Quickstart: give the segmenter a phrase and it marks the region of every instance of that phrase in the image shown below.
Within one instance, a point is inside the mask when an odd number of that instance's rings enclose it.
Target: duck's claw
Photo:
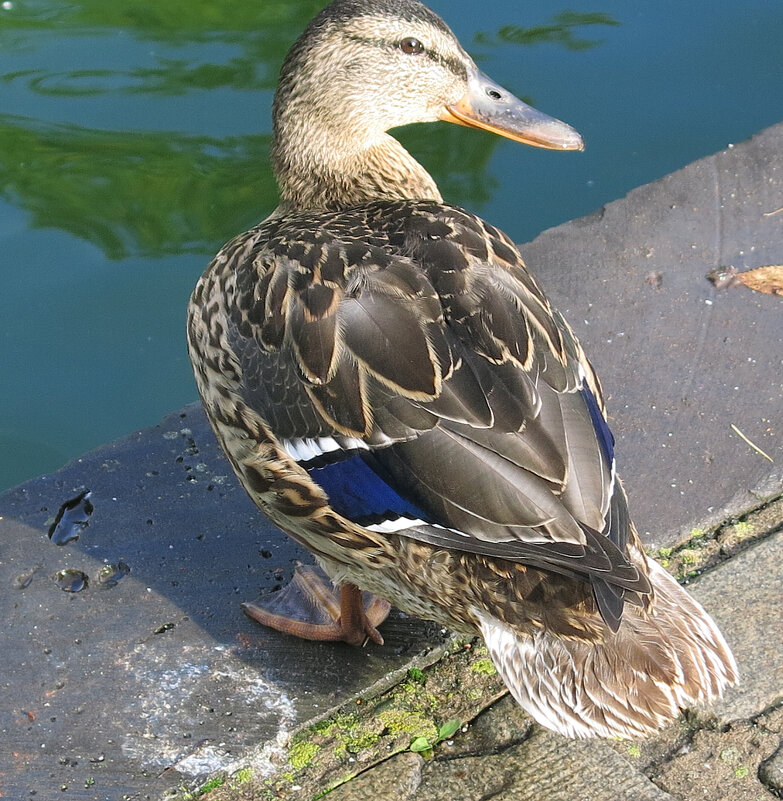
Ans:
[[[250,617],[262,624],[288,634],[306,639],[322,641],[343,641],[353,645],[362,645],[369,639],[378,644],[383,644],[383,639],[376,627],[382,623],[389,614],[390,606],[388,602],[369,593],[360,591],[354,584],[343,584],[335,588],[324,572],[316,567],[297,566],[292,581],[279,591],[265,595],[254,602],[242,604],[243,611]]]

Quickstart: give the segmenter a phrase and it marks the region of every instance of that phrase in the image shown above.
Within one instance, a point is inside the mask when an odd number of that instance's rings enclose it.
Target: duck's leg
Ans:
[[[313,567],[297,566],[292,581],[279,591],[263,596],[254,602],[243,604],[243,609],[246,614],[262,624],[291,635],[306,639],[322,641],[343,641],[353,645],[361,645],[368,639],[383,645],[383,639],[376,627],[386,619],[391,606],[387,601],[360,590],[355,585],[347,583],[335,588],[322,571]]]

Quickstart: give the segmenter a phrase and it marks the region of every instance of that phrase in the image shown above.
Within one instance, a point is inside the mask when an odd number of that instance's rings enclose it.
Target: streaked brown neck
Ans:
[[[290,113],[283,113],[275,118],[275,137],[272,149],[272,162],[282,198],[277,213],[304,210],[334,210],[358,205],[379,199],[423,199],[442,200],[435,182],[423,167],[390,135],[383,133],[374,137],[371,142],[363,141],[358,130],[352,132],[349,123],[339,130],[314,120],[298,119]]]

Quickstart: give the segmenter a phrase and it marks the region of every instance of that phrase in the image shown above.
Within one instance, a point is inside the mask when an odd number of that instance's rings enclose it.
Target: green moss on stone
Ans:
[[[498,672],[490,659],[486,658],[484,659],[480,659],[472,663],[470,666],[471,671],[484,675],[494,675]]]
[[[193,792],[189,791],[184,785],[180,785],[178,799],[181,801],[195,801],[211,791],[223,786],[225,782],[225,776],[216,776],[208,780],[203,785]]]
[[[309,727],[310,734],[322,735],[326,737],[337,736],[342,732],[353,729],[357,724],[358,718],[352,714],[336,714],[335,716],[321,720]]]
[[[690,549],[683,549],[679,555],[681,560],[684,565],[691,565],[696,563],[697,559],[697,554],[694,550]]]
[[[392,735],[407,734],[413,740],[418,737],[424,737],[433,742],[437,737],[437,728],[434,723],[419,712],[399,709],[389,709],[380,713],[378,717],[386,730]]]
[[[749,535],[753,533],[754,529],[753,525],[747,522],[742,521],[735,523],[732,527],[732,532],[738,536],[744,537]]]
[[[426,683],[426,674],[420,668],[410,667],[407,672],[407,676],[410,681],[417,684],[422,684]]]
[[[242,784],[247,782],[252,779],[252,770],[248,768],[245,768],[238,771],[234,776],[234,781],[238,784]]]
[[[321,747],[310,741],[304,740],[293,743],[289,751],[289,761],[292,767],[296,770],[300,770],[310,764]]]
[[[368,748],[373,745],[378,741],[380,735],[372,731],[361,732],[354,736],[350,736],[343,742],[346,751],[352,754],[355,754],[366,748]]]
[[[216,776],[206,782],[199,790],[199,795],[202,795],[222,786],[225,782],[225,776]]]

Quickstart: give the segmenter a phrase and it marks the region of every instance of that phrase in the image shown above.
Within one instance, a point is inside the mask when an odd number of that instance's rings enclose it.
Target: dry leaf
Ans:
[[[769,294],[774,294],[783,296],[783,265],[769,265],[737,273],[733,278],[741,282],[750,289]]]

